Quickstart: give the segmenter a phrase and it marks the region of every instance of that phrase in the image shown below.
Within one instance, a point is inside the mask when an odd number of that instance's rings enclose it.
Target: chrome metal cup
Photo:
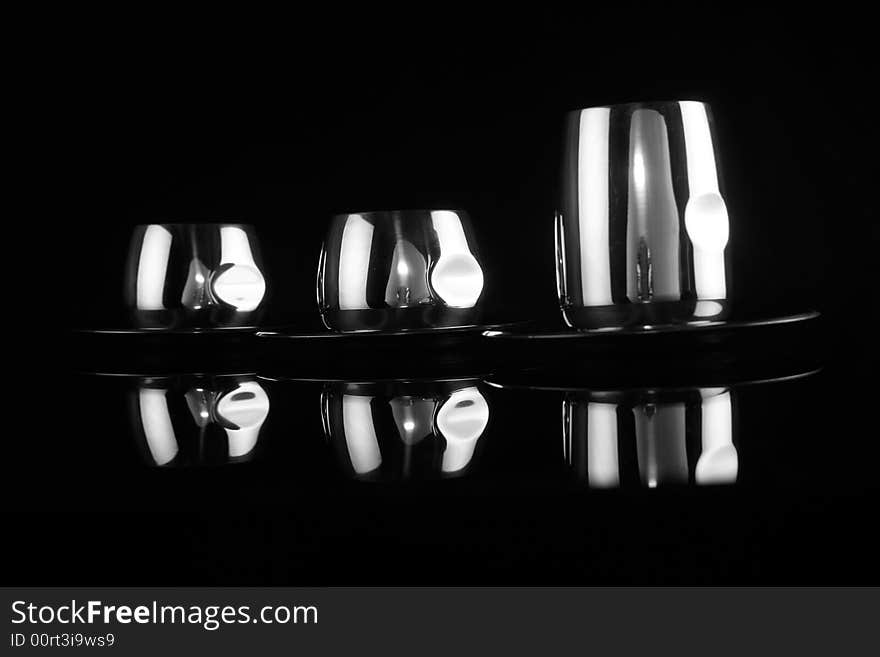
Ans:
[[[401,210],[342,214],[334,217],[322,249],[318,268],[317,291],[320,312],[327,327],[340,332],[362,332],[371,331],[394,332],[471,326],[478,322],[484,285],[484,273],[478,257],[471,225],[465,213],[451,210]]]
[[[135,229],[129,253],[126,280],[126,302],[136,328],[166,330],[247,328],[256,326],[265,306],[267,287],[254,229],[249,225],[210,223],[143,224]]]
[[[489,404],[481,389],[480,380],[458,379],[421,382],[381,382],[328,384],[321,396],[322,420],[326,437],[334,447],[341,468],[351,477],[371,481],[389,481],[454,477],[466,473],[473,464],[478,444],[488,425],[490,415]]]
[[[568,113],[562,172],[562,198],[555,224],[558,293],[564,319],[573,329],[650,329],[656,326],[724,320],[730,311],[728,242],[729,222],[719,171],[717,144],[708,105],[696,101],[644,102],[589,108]]]

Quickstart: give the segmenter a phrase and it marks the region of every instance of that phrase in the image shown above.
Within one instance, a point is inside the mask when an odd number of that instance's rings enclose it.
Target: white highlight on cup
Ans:
[[[437,235],[440,248],[440,255],[431,272],[431,284],[434,290],[447,306],[465,308],[473,307],[481,295],[484,284],[484,277],[482,269],[470,251],[460,218],[455,212],[444,210],[431,212],[432,225]]]
[[[233,390],[223,395],[217,402],[216,411],[219,417],[238,428],[225,427],[229,445],[229,456],[233,458],[244,456],[251,452],[256,445],[260,430],[268,415],[270,408],[269,396],[257,382],[242,382]]]
[[[589,402],[587,410],[587,461],[589,486],[595,488],[610,488],[619,486],[618,441],[618,434],[616,404]]]
[[[244,265],[252,267],[256,267],[247,234],[243,229],[237,226],[222,226],[220,229],[221,247],[221,255],[220,264],[232,263],[238,265]]]
[[[698,484],[712,484],[735,483],[738,472],[738,454],[733,442],[732,409],[730,391],[719,392],[715,390],[702,390],[702,452],[698,460],[695,471],[695,479]]]
[[[220,228],[221,252],[220,273],[216,275],[212,283],[212,290],[219,300],[232,306],[239,311],[247,312],[257,309],[265,294],[266,286],[264,277],[255,264],[247,234],[242,228],[235,226],[224,226]],[[223,268],[229,264],[233,266]]]
[[[142,424],[148,448],[156,465],[162,466],[172,461],[178,453],[179,449],[171,419],[166,397],[166,391],[161,389],[141,388],[139,392],[139,406]]]
[[[585,306],[612,305],[609,230],[609,140],[610,108],[591,108],[580,111],[578,155],[578,201],[579,215],[577,219],[579,227],[581,276],[583,302]]]
[[[163,301],[163,295],[172,241],[172,234],[164,227],[160,225],[148,225],[143,237],[139,259],[136,286],[136,308],[140,310],[161,310],[165,308]]]
[[[489,407],[484,397],[474,385],[452,393],[438,411],[436,422],[438,430],[446,440],[446,446],[442,460],[442,472],[453,473],[463,470],[471,461],[477,442],[482,435],[489,421]]]
[[[356,474],[365,474],[376,469],[381,465],[382,459],[373,421],[371,406],[372,397],[347,395],[343,395],[342,401],[343,421],[343,430],[351,464]]]
[[[685,209],[685,226],[693,245],[695,284],[698,299],[722,299],[727,297],[724,250],[729,238],[729,219],[725,202],[720,195],[713,143],[705,106],[701,103],[692,101],[681,101],[680,105],[684,132],[689,190],[689,199]]]
[[[358,214],[348,215],[343,232],[340,249],[338,278],[339,294],[339,306],[340,310],[355,309],[369,309],[366,296],[372,240],[374,231],[373,225]]]

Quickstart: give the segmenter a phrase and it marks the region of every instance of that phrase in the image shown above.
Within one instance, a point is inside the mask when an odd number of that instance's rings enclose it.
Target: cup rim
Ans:
[[[171,228],[206,227],[210,228],[229,227],[238,227],[246,229],[251,229],[255,227],[251,223],[232,221],[175,221],[171,222],[157,221],[158,222],[139,223],[135,225],[135,229],[145,228],[151,226],[159,226],[167,228]]]
[[[640,108],[648,108],[660,106],[669,106],[676,105],[682,102],[693,102],[708,107],[709,103],[707,101],[691,98],[681,98],[678,99],[630,101],[619,103],[613,103],[588,106],[569,110],[568,114],[575,114],[590,109],[615,109]]]
[[[469,216],[465,210],[459,208],[447,207],[428,207],[424,208],[410,208],[379,210],[359,211],[350,211],[333,214],[333,219],[340,219],[348,217],[352,215],[360,215],[370,217],[397,215],[401,218],[411,218],[418,213],[445,212],[452,212],[458,215],[464,215]]]

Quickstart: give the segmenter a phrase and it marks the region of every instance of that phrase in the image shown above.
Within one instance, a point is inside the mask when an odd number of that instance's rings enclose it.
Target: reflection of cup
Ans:
[[[268,416],[270,405],[267,393],[253,376],[223,376],[219,377],[188,376],[143,378],[132,396],[133,420],[136,435],[144,448],[143,452],[148,463],[158,466],[220,464],[247,461],[253,456],[262,426]]]
[[[142,225],[136,228],[130,249],[126,283],[126,300],[137,328],[152,329],[201,329],[246,327],[255,326],[265,306],[266,284],[252,227],[238,224],[209,224],[185,223]]]
[[[405,210],[342,214],[334,218],[322,249],[318,272],[317,291],[320,310],[327,326],[338,331],[401,331],[426,328],[444,328],[473,325],[477,322],[479,305],[483,290],[483,271],[477,258],[474,239],[467,216],[461,211],[439,210]]]
[[[454,381],[366,383],[341,383],[328,385],[322,393],[321,407],[324,432],[335,448],[341,466],[354,477],[381,480],[432,478],[438,476],[452,476],[464,473],[472,463],[477,445],[489,422],[489,406],[476,380],[458,380]]]
[[[594,488],[613,488],[620,485],[625,475],[626,455],[635,453],[639,480],[643,486],[653,488],[667,484],[720,484],[735,483],[738,471],[738,456],[734,441],[732,388],[692,388],[680,390],[619,393],[569,393],[563,403],[563,435],[566,460],[580,478]],[[694,452],[698,454],[695,463],[688,455]]]
[[[634,103],[584,109],[568,113],[560,210],[556,219],[556,239],[558,292],[564,318],[571,327],[585,329],[641,327],[724,319],[729,312],[729,261],[725,253],[728,240],[729,222],[718,169],[716,145],[708,106],[696,101]]]

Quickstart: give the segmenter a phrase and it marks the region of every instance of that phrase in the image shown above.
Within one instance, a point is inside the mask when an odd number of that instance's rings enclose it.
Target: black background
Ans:
[[[636,6],[534,15],[436,5],[410,12],[330,11],[322,16],[126,16],[110,14],[58,17],[31,41],[24,136],[39,214],[16,252],[24,258],[30,342],[23,342],[35,393],[16,402],[23,428],[16,430],[5,482],[8,535],[15,539],[3,578],[20,584],[409,583],[876,581],[872,463],[879,462],[872,414],[877,231],[874,196],[877,141],[872,92],[877,63],[859,16],[794,16],[787,12],[737,13],[725,8],[647,11]],[[710,102],[714,111],[730,212],[734,220],[730,247],[737,286],[823,310],[825,369],[816,379],[759,402],[751,419],[761,483],[691,498],[687,493],[594,497],[557,482],[556,464],[531,474],[528,443],[544,441],[548,462],[557,455],[556,398],[545,399],[545,411],[503,416],[494,430],[514,447],[487,478],[443,488],[384,489],[368,493],[312,475],[291,478],[277,465],[229,480],[217,472],[168,483],[120,466],[118,410],[72,403],[51,333],[67,327],[105,325],[118,319],[122,269],[132,225],[153,220],[244,220],[257,226],[273,283],[275,322],[313,307],[318,249],[330,216],[337,212],[385,208],[456,206],[470,212],[489,272],[487,293],[498,317],[556,317],[551,224],[556,199],[562,116],[569,109],[624,101],[686,98]],[[368,575],[351,561],[375,562]],[[522,408],[526,401],[511,398],[508,409]]]

